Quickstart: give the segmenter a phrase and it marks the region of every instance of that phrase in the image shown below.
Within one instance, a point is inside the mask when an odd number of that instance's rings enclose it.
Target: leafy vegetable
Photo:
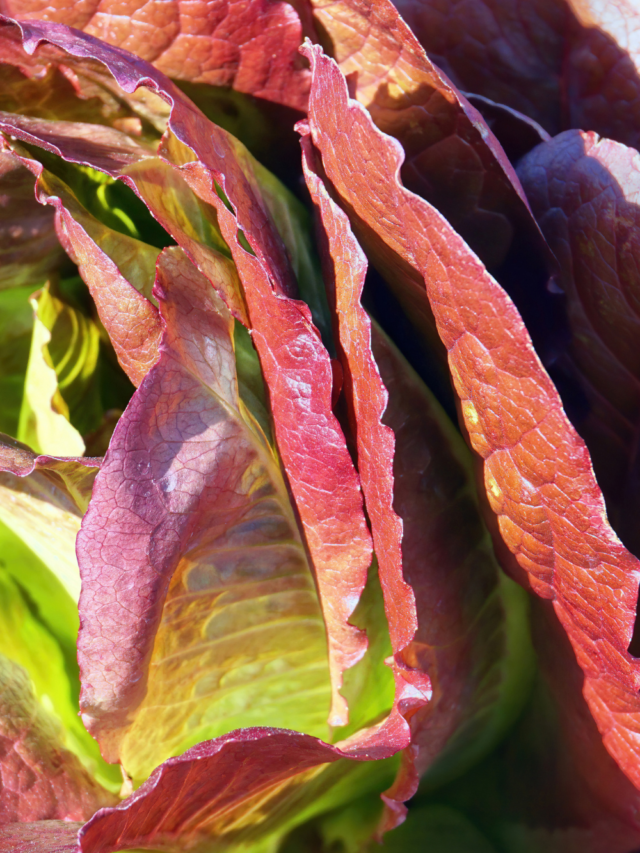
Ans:
[[[1,2],[0,34],[0,393],[0,571],[0,850],[40,853],[104,853],[128,850],[370,853],[374,848],[521,853],[633,853],[640,845],[639,723],[637,506],[636,209],[637,63],[630,4],[469,2],[361,0],[188,4],[42,8],[16,0]],[[303,157],[293,156],[296,125]]]

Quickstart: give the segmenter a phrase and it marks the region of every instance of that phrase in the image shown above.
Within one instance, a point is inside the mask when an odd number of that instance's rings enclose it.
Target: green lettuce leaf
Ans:
[[[0,654],[22,666],[29,675],[37,698],[45,711],[56,719],[65,747],[77,756],[94,779],[114,792],[118,791],[122,780],[119,768],[106,764],[100,755],[98,745],[85,729],[78,715],[79,674],[75,651],[75,638],[78,627],[77,607],[48,570],[4,525],[0,526]]]
[[[25,379],[29,357],[34,322],[33,317],[33,309],[29,301],[31,295],[41,282],[0,290],[0,398],[2,402],[0,409],[0,431],[12,435],[17,435],[23,396]]]

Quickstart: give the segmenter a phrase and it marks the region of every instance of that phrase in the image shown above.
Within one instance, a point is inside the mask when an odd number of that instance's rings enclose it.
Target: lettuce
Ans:
[[[127,16],[109,2],[94,16],[63,2],[45,15],[17,0],[5,0],[0,27],[0,67],[7,94],[0,95],[0,389],[5,400],[0,425],[0,850],[37,853],[106,853],[125,850],[274,852],[391,850],[630,853],[640,845],[640,670],[633,649],[640,568],[637,551],[637,258],[635,112],[621,122],[620,101],[635,102],[635,49],[620,24],[627,8],[534,3],[523,18],[515,2],[452,4],[446,17],[432,3],[378,0],[230,3],[224,12],[133,5]],[[252,151],[226,129],[246,123],[228,112],[237,103],[266,126],[245,134]],[[278,178],[255,158],[266,138],[282,140],[282,163],[270,153]],[[584,66],[588,50],[603,64],[597,91]],[[288,162],[294,121],[303,145],[301,163]],[[569,128],[581,123],[618,141]],[[496,25],[508,35],[498,51]]]

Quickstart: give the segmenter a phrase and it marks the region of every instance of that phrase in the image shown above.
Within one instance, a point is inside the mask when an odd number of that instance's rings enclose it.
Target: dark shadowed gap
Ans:
[[[174,240],[155,219],[144,202],[126,184],[92,168],[67,161],[61,157],[44,149],[28,143],[20,143],[34,159],[41,164],[49,171],[67,184],[79,201],[94,217],[113,230],[133,237],[159,249],[176,244]]]
[[[443,373],[433,353],[430,352],[424,339],[411,322],[399,302],[379,272],[370,265],[367,272],[362,298],[362,304],[367,311],[380,325],[435,396],[453,424],[457,425],[458,421],[454,392],[449,377]]]
[[[473,93],[463,93],[474,107],[478,110],[502,146],[513,166],[526,154],[540,143],[549,139],[550,135],[534,120],[524,114],[504,104],[494,102],[487,98]]]
[[[628,648],[629,653],[635,657],[640,659],[640,598],[636,607],[636,615],[632,637],[631,641]]]

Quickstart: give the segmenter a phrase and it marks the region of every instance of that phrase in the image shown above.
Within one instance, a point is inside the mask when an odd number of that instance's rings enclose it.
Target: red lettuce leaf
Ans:
[[[430,689],[430,682],[420,671],[412,672],[409,662],[410,648],[417,626],[414,594],[402,574],[402,522],[393,509],[393,462],[395,447],[393,430],[382,423],[382,416],[387,406],[388,395],[371,350],[371,322],[360,302],[367,266],[366,258],[352,234],[348,218],[332,200],[316,168],[313,151],[307,136],[303,136],[303,162],[307,186],[318,211],[327,244],[325,280],[329,282],[330,294],[335,322],[335,335],[343,371],[344,383],[357,448],[358,468],[371,525],[394,657],[394,671],[397,684],[396,702],[412,710],[425,701]]]
[[[403,717],[411,722],[412,742],[396,785],[384,797],[392,812],[385,817],[384,829],[392,828],[405,813],[397,803],[412,796],[420,774],[431,768],[430,785],[454,776],[492,747],[519,707],[517,694],[526,695],[530,662],[520,646],[511,667],[521,669],[514,685],[504,667],[506,645],[519,643],[514,637],[506,638],[505,609],[518,607],[508,594],[480,521],[480,512],[473,499],[473,480],[463,453],[422,383],[377,327],[373,327],[360,302],[367,262],[351,232],[348,219],[331,198],[321,176],[307,135],[302,138],[305,178],[318,213],[324,245],[325,278],[334,315],[336,345],[341,359],[349,418],[356,441],[358,466],[372,529],[392,648],[396,693],[392,714],[374,731],[376,739],[393,733],[398,745],[407,737]],[[373,736],[364,730],[347,739],[351,746]],[[411,586],[403,578],[403,565]]]
[[[497,140],[480,113],[431,61],[390,0],[341,0],[337,2],[311,0],[315,18],[331,39],[334,57],[352,86],[353,96],[368,109],[377,127],[399,140],[406,151],[401,173],[404,184],[436,206],[490,267],[499,266],[507,254],[516,230],[521,230],[537,242],[541,241],[527,208],[527,202],[514,170]]]
[[[23,141],[40,147],[59,156],[63,156],[61,146],[64,150],[64,158],[70,161],[87,165],[116,177],[123,168],[144,158],[153,156],[153,151],[147,144],[109,126],[88,124],[76,122],[71,124],[9,113],[1,113],[3,132],[14,135]],[[68,126],[73,127],[73,133],[65,132]]]
[[[216,210],[220,227],[241,276],[252,335],[270,391],[276,439],[312,557],[328,631],[334,700],[331,718],[335,724],[346,722],[346,705],[339,692],[343,671],[363,656],[367,640],[347,623],[365,583],[372,545],[364,517],[359,483],[339,426],[331,410],[332,369],[330,359],[312,323],[307,305],[284,298],[296,286],[284,247],[263,202],[245,150],[225,132],[209,122],[169,80],[142,60],[57,24],[21,22],[25,50],[32,53],[43,39],[77,57],[88,57],[105,63],[125,92],[144,83],[159,92],[172,104],[170,127],[174,135],[166,138],[160,152],[175,163],[182,156],[181,174],[198,195]],[[88,140],[81,145],[61,136],[63,122],[39,129],[44,142],[34,135],[35,122],[13,117],[4,127],[15,135],[60,152],[69,159],[86,163],[86,151],[92,151]],[[138,157],[131,145],[116,141],[115,151],[100,146],[101,161],[88,163],[115,175],[126,159]],[[239,242],[239,229],[252,249],[251,253]],[[220,277],[212,276],[213,285],[220,288]],[[135,179],[122,177],[135,188]],[[222,190],[224,200],[216,190],[216,183]],[[225,200],[230,203],[236,215],[227,208]]]
[[[328,709],[328,677],[324,628],[308,563],[277,460],[261,432],[239,399],[233,343],[233,319],[207,280],[177,247],[161,253],[155,292],[160,303],[165,329],[158,361],[145,378],[115,430],[76,544],[83,583],[80,605],[81,627],[78,643],[82,682],[81,706],[84,721],[111,760],[119,759],[135,778],[145,778],[157,763],[216,724],[214,708],[222,719],[261,708],[250,687],[254,679],[268,716],[270,702],[283,716],[306,701],[324,726]],[[267,682],[292,679],[279,691]],[[151,743],[145,734],[152,726],[157,734]],[[238,638],[242,637],[243,655],[238,657]]]
[[[615,526],[625,542],[637,553],[640,549],[637,521],[639,491],[635,466],[640,426],[640,360],[637,354],[640,299],[635,258],[640,250],[640,155],[634,150],[591,133],[568,131],[535,149],[521,164],[520,173],[536,217],[560,263],[561,274],[557,281],[565,294],[571,338],[567,349],[553,366],[579,388],[586,404],[582,413],[578,407],[574,421],[587,444]]]
[[[88,122],[99,125],[105,125],[146,138],[155,139],[165,130],[169,107],[160,97],[146,89],[131,93],[123,92],[99,62],[85,59],[78,63],[69,55],[62,61],[58,50],[43,46],[34,57],[22,50],[20,35],[14,28],[4,27],[0,32],[0,78],[3,84],[0,99],[0,108],[7,111],[47,119]]]
[[[33,197],[33,180],[18,158],[9,151],[0,151],[0,289],[32,283],[36,285],[45,278],[50,271],[56,268],[63,256],[55,232],[52,212],[39,207]]]
[[[371,323],[360,303],[367,266],[366,258],[353,236],[347,216],[332,200],[316,168],[312,146],[306,134],[302,139],[304,174],[312,200],[316,205],[326,242],[325,274],[335,325],[334,331],[341,362],[349,413],[356,439],[358,467],[373,537],[393,653],[392,665],[395,683],[394,706],[382,729],[375,727],[371,733],[363,731],[351,737],[348,742],[366,743],[372,736],[375,740],[390,735],[402,746],[409,746],[410,735],[406,719],[429,700],[432,692],[429,677],[416,664],[412,643],[417,627],[414,590],[403,579],[402,558],[402,522],[393,509],[394,480],[393,465],[395,442],[392,429],[381,423],[388,400],[388,395],[379,373],[371,348]],[[417,774],[409,769],[399,782],[393,796],[401,801],[414,795],[418,782]],[[397,816],[402,819],[403,811],[401,807]]]
[[[27,672],[5,657],[0,658],[0,825],[13,822],[58,819],[76,821],[88,819],[100,806],[112,804],[116,798],[95,782],[76,756],[64,748],[55,724],[34,697]]]
[[[1,0],[0,13],[19,19],[41,19],[77,28],[112,45],[133,51],[171,78],[226,87],[303,110],[306,104],[310,74],[302,65],[297,50],[302,38],[302,25],[294,8],[286,2],[262,0],[218,2],[197,6],[181,0],[167,8],[139,1],[128,4],[125,14],[117,2],[104,2],[94,9],[79,6],[72,0],[62,0],[53,7],[22,0]]]
[[[118,233],[101,224],[85,210],[66,186],[49,173],[43,173],[40,165],[31,160],[31,168],[37,176],[36,195],[41,204],[52,205],[56,212],[56,225],[58,234],[69,255],[74,261],[94,300],[100,319],[108,333],[120,364],[136,388],[157,359],[161,328],[160,320],[157,309],[150,299],[157,250],[138,240]]]
[[[142,129],[140,118],[122,102],[118,102],[109,91],[97,85],[80,84],[70,68],[62,69],[54,64],[40,65],[21,51],[13,39],[8,38],[6,29],[0,37],[0,110],[34,116],[38,118],[88,122],[99,125],[107,124],[123,130],[128,128],[133,132],[140,133]]]
[[[507,0],[454,0],[444,6],[432,0],[396,0],[398,10],[432,59],[461,89],[483,95],[498,103],[506,104],[530,116],[553,134],[561,127],[561,93],[559,76],[565,47],[564,36],[569,19],[568,4],[562,0],[536,0],[523,4]]]
[[[40,821],[12,823],[0,828],[0,850],[7,853],[77,853],[78,845],[77,833],[83,824],[59,820],[40,820]]]
[[[595,480],[587,450],[564,413],[558,393],[542,367],[513,303],[451,227],[431,206],[402,187],[397,177],[402,154],[395,142],[377,131],[364,109],[348,99],[346,83],[335,63],[315,48],[306,47],[313,73],[309,120],[314,145],[321,151],[323,166],[338,195],[359,220],[365,222],[372,242],[378,242],[414,271],[412,299],[429,301],[448,355],[451,372],[473,449],[483,458],[485,490],[505,542],[517,559],[519,579],[553,602],[554,609],[568,635],[585,676],[584,693],[607,748],[630,779],[640,787],[637,756],[640,672],[638,661],[627,652],[634,624],[640,564],[621,544],[607,522],[603,498]]]
[[[182,755],[165,761],[138,790],[117,807],[101,809],[79,832],[79,853],[103,853],[141,846],[177,853],[185,848],[200,853],[211,849],[212,839],[224,840],[226,846],[233,846],[235,838],[251,832],[256,810],[276,811],[279,799],[286,797],[319,772],[323,765],[350,758],[336,748],[306,735],[279,729],[253,728],[231,733],[213,741],[200,743]]]
[[[348,623],[366,581],[366,570],[371,558],[371,539],[364,517],[359,483],[340,427],[331,409],[333,378],[331,362],[305,304],[289,298],[292,277],[280,239],[256,191],[255,176],[245,173],[232,140],[216,128],[206,137],[185,111],[184,117],[172,114],[171,127],[183,144],[179,149],[169,136],[163,147],[164,156],[177,162],[184,156],[181,174],[200,198],[216,209],[219,227],[235,262],[242,285],[252,339],[259,356],[264,379],[268,389],[276,440],[305,535],[315,572],[327,630],[333,695],[330,724],[343,726],[347,721],[347,704],[339,692],[343,672],[363,657],[367,639]],[[249,245],[249,252],[239,239],[239,229]],[[228,200],[235,214],[224,203]]]
[[[531,0],[525,4],[504,0],[455,0],[444,5],[434,0],[397,0],[398,9],[435,63],[459,86],[526,113],[553,134],[568,128],[585,128],[635,147],[640,146],[640,56],[635,38],[639,17],[637,6],[629,0]]]
[[[395,432],[396,446],[394,461],[394,508],[402,520],[404,531],[402,550],[405,575],[415,594],[418,623],[413,646],[416,664],[432,678],[433,698],[410,718],[417,770],[429,786],[441,784],[443,779],[453,777],[482,753],[489,751],[519,709],[530,684],[532,663],[526,632],[525,594],[502,575],[481,517],[468,450],[420,379],[381,331],[373,325],[372,350],[390,399],[382,420]],[[472,758],[465,754],[464,741],[472,742]],[[519,624],[514,632],[510,619]]]

